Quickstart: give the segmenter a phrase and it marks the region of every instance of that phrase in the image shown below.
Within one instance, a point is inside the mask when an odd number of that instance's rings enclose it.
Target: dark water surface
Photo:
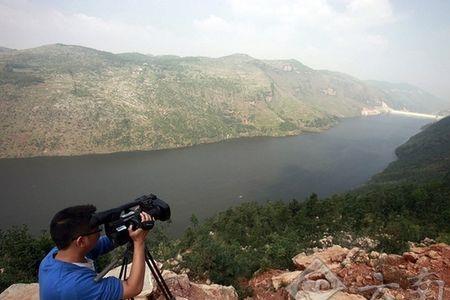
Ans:
[[[34,233],[47,228],[49,221],[55,212],[67,206],[88,203],[96,205],[99,210],[111,208],[130,201],[143,194],[154,193],[171,204],[173,221],[169,231],[179,234],[188,225],[191,213],[203,218],[242,202],[254,200],[260,201],[297,198],[302,199],[313,192],[323,196],[355,188],[383,169],[389,162],[395,159],[394,150],[430,120],[393,116],[375,116],[377,117],[349,119],[324,133],[282,138],[250,138],[197,146],[183,149],[98,155],[20,159],[0,159],[0,187],[1,193],[0,228],[26,223]]]

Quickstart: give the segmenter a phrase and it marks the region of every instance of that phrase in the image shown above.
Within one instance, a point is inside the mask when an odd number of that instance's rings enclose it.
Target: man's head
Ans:
[[[96,207],[92,205],[81,205],[77,206],[69,207],[58,212],[53,218],[50,225],[50,234],[58,249],[61,250],[67,249],[74,241],[78,245],[90,247],[90,237],[92,240],[95,233],[95,241],[98,237],[98,227],[94,228],[90,226],[90,222],[92,215],[96,212]]]

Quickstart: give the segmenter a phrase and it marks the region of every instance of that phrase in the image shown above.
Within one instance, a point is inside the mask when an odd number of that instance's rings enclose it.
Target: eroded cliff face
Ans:
[[[243,283],[251,295],[246,299],[331,299],[335,300],[344,299],[354,300],[375,299],[450,299],[450,246],[443,243],[427,245],[419,245],[411,244],[410,251],[399,255],[366,251],[357,247],[350,249],[336,245],[323,249],[318,249],[311,254],[301,253],[292,258],[297,270],[293,271],[279,270],[267,270],[256,274],[251,280]],[[197,283],[190,281],[188,275],[182,272],[178,274],[169,270],[164,270],[163,275],[173,295],[178,299],[238,299],[238,295],[232,286],[222,286],[209,282]],[[39,299],[38,292],[39,286],[35,284],[16,284],[11,286],[0,295],[0,299]],[[148,275],[143,292],[135,299],[164,299],[150,275],[150,271],[146,270]],[[109,275],[114,275],[119,270],[112,270]]]

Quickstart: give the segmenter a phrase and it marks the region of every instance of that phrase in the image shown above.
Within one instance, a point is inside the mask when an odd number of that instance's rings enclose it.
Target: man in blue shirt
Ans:
[[[81,205],[67,208],[57,213],[52,220],[50,226],[50,234],[56,245],[41,262],[39,269],[40,300],[47,300],[126,299],[134,297],[142,291],[145,272],[145,262],[144,243],[148,232],[141,229],[133,230],[129,228],[129,234],[134,246],[132,265],[128,280],[122,281],[114,277],[105,278],[98,282],[93,281],[97,274],[92,262],[100,255],[107,253],[113,249],[112,242],[105,236],[100,238],[100,229],[90,227],[90,220],[96,209],[93,205]],[[141,213],[142,222],[153,220],[151,216],[145,213]]]

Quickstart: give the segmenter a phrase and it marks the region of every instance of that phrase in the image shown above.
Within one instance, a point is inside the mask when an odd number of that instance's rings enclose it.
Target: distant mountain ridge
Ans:
[[[314,70],[295,60],[259,60],[244,54],[235,54],[219,58],[197,57],[155,56],[133,53],[115,54],[80,46],[53,44],[25,50],[0,51],[0,124],[1,128],[0,157],[22,157],[48,155],[73,155],[95,153],[172,148],[247,136],[280,136],[322,130],[335,124],[339,118],[359,116],[362,109],[375,107],[384,102],[393,107],[414,108],[413,103],[387,96],[387,92],[350,76],[335,72]]]
[[[8,48],[6,47],[1,47],[0,45],[0,53],[3,52],[8,52],[15,51],[15,49]]]
[[[406,110],[425,113],[436,113],[443,109],[449,107],[449,103],[419,88],[406,83],[391,83],[387,82],[370,80],[371,81],[366,81],[367,84],[376,88],[382,91],[390,106],[395,109],[402,110],[406,109]]]

